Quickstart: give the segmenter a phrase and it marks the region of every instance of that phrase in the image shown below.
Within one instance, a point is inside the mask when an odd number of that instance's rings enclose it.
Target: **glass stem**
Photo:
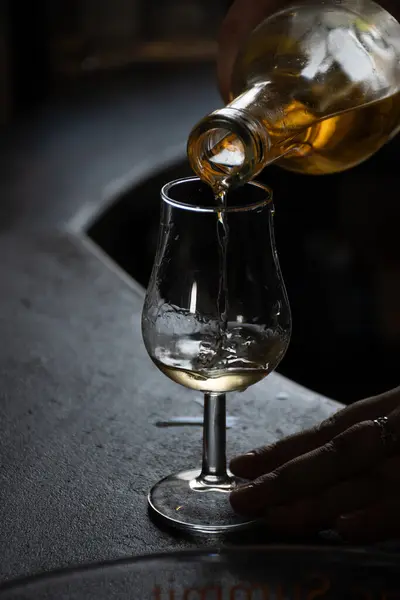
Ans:
[[[204,396],[203,453],[202,470],[199,480],[204,484],[219,486],[229,483],[230,479],[227,473],[226,464],[226,395],[217,393],[206,393]]]

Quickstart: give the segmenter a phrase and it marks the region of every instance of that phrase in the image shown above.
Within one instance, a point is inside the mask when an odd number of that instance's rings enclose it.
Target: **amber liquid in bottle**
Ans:
[[[230,102],[227,107],[210,114],[193,129],[188,141],[188,157],[194,171],[215,190],[244,183],[254,177],[267,165],[275,162],[289,170],[315,175],[336,173],[351,168],[370,157],[398,132],[400,125],[400,25],[386,12],[377,5],[366,0],[357,3],[352,0],[343,0],[340,4],[333,2],[305,2],[303,6],[285,10],[268,19],[254,32],[240,54],[234,72]]]
[[[264,123],[271,140],[270,156],[267,165],[276,161],[280,166],[292,171],[315,175],[338,173],[355,166],[372,156],[397,133],[400,123],[400,93],[364,106],[349,109],[327,119],[322,119],[312,113],[308,107],[296,100],[283,108],[284,116],[281,122],[272,124]],[[225,158],[224,163],[220,163],[222,172],[217,172],[205,153],[200,159],[201,178],[208,183],[217,192],[224,174],[228,175],[235,171],[243,156],[243,144],[234,134],[228,134],[214,146],[213,153]],[[302,123],[312,123],[306,128]],[[187,149],[190,157],[191,148]]]

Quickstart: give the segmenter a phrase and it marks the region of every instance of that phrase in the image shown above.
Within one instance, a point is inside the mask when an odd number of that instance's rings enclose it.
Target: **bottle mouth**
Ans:
[[[187,151],[190,164],[195,173],[214,188],[235,187],[246,182],[258,173],[262,169],[257,169],[264,153],[259,133],[261,125],[243,111],[231,108],[225,108],[214,112],[196,125],[189,136]]]
[[[231,187],[233,181],[238,177],[245,167],[246,157],[245,144],[241,137],[225,127],[221,126],[217,123],[211,123],[208,119],[207,128],[203,129],[201,122],[198,127],[193,130],[188,143],[188,155],[191,166],[195,173],[198,175],[213,187],[218,183],[223,187]]]
[[[230,131],[221,127],[209,130],[206,134],[203,134],[203,145],[207,160],[213,164],[222,171],[229,170],[242,167],[245,160],[245,147],[241,138]]]

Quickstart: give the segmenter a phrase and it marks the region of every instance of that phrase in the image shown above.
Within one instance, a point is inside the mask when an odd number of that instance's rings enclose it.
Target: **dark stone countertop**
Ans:
[[[108,197],[164,164],[182,156],[186,135],[194,121],[219,103],[209,69],[182,68],[171,75],[166,70],[123,77],[109,86],[89,84],[68,98],[50,103],[35,119],[5,133],[1,142],[0,322],[2,342],[0,348],[1,389],[0,396],[0,581],[74,564],[210,543],[210,538],[186,539],[158,529],[147,516],[146,496],[150,486],[162,475],[200,462],[201,428],[159,429],[154,423],[173,415],[201,415],[195,393],[175,385],[157,371],[147,356],[141,342],[140,317],[144,290],[113,264],[83,233],[88,222],[101,212]],[[238,425],[228,431],[228,454],[243,451],[312,424],[332,414],[340,406],[274,373],[265,381],[228,401],[228,413],[239,417]]]

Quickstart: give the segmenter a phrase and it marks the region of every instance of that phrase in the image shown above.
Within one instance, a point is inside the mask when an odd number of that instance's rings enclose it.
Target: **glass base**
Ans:
[[[148,497],[149,509],[153,516],[170,526],[189,532],[210,534],[219,533],[226,533],[248,529],[254,524],[254,520],[245,519],[235,514],[230,506],[229,497],[230,492],[239,484],[244,483],[241,479],[236,478],[231,474],[221,483],[215,478],[210,478],[205,482],[199,479],[201,470],[189,470],[168,476],[156,484],[151,490]]]

